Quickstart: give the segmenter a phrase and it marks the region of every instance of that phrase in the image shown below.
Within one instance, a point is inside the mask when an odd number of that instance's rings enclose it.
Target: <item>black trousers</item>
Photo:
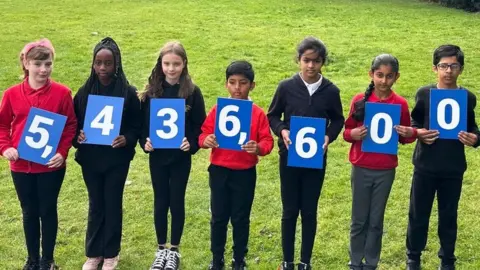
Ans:
[[[282,235],[283,260],[287,262],[294,262],[294,250],[296,226],[298,215],[301,214],[302,229],[301,262],[309,264],[311,257],[316,233],[317,223],[317,211],[318,203],[325,175],[325,169],[315,169],[291,167],[287,167],[287,156],[283,154],[280,158],[280,165],[281,195],[283,208],[281,229]]]
[[[243,260],[248,251],[248,244],[250,220],[250,215],[254,196],[256,181],[256,166],[245,170],[235,170],[211,164],[208,169],[209,173],[209,183],[211,191],[211,210],[212,214],[211,221],[211,251],[215,260],[222,259],[224,255],[229,219],[233,228],[233,256],[236,261]]]
[[[406,242],[407,250],[407,254],[410,259],[419,260],[422,252],[426,247],[429,223],[435,193],[437,194],[438,210],[438,235],[440,239],[440,248],[438,255],[443,264],[453,264],[456,259],[454,254],[457,235],[457,215],[458,205],[461,193],[463,176],[453,177],[449,177],[435,176],[415,170],[413,176],[413,180],[411,188],[410,200],[409,219]]]
[[[180,244],[185,221],[185,194],[191,167],[191,156],[187,156],[171,164],[165,165],[156,165],[154,159],[150,158],[150,168],[151,178],[154,194],[154,221],[158,245],[163,245],[167,243],[168,219],[168,212],[170,209],[171,217],[171,236],[170,243],[175,246]]]
[[[31,173],[11,172],[17,195],[21,205],[23,217],[23,225],[28,255],[31,259],[38,259],[40,256],[40,237],[41,235],[42,257],[47,260],[53,260],[54,251],[58,227],[58,222],[57,205],[58,197],[65,174],[65,167],[56,171],[43,173]]]
[[[88,191],[89,201],[89,209],[85,248],[87,257],[99,257],[112,258],[118,255],[120,251],[122,231],[122,208],[124,187],[128,173],[129,167],[129,161],[109,168],[104,170],[98,170],[86,166],[82,166],[82,173]]]

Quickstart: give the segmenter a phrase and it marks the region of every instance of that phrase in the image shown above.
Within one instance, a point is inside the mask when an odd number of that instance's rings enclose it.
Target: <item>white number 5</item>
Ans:
[[[41,156],[42,158],[46,158],[51,152],[54,147],[47,145],[49,138],[49,134],[46,129],[39,126],[40,124],[53,125],[54,121],[53,119],[48,118],[38,115],[36,115],[33,120],[28,130],[28,132],[35,134],[37,133],[40,134],[40,139],[36,142],[32,136],[26,136],[25,139],[27,144],[31,147],[35,149],[40,149],[45,147],[45,148]]]
[[[315,128],[311,127],[305,127],[300,129],[296,135],[295,148],[298,155],[303,158],[306,159],[312,158],[317,152],[318,147],[317,143],[313,138],[309,137],[304,137],[308,134],[315,134],[316,130]],[[308,143],[309,147],[309,149],[306,153],[303,149],[303,145]]]
[[[91,128],[103,129],[102,130],[102,135],[107,136],[109,135],[111,130],[114,129],[114,124],[112,123],[113,111],[113,106],[109,105],[108,105],[101,110],[91,123]],[[101,121],[103,117],[103,124]]]
[[[170,119],[166,120],[163,121],[163,125],[170,128],[170,131],[167,133],[162,130],[157,130],[156,132],[157,136],[158,136],[163,139],[171,139],[175,137],[178,133],[178,126],[174,123],[177,121],[178,117],[178,112],[171,108],[164,108],[160,110],[159,110],[157,114],[157,116],[161,117],[166,115],[170,115]]]

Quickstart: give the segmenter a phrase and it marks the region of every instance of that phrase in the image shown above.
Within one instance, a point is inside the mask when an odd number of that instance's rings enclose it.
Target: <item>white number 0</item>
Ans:
[[[178,126],[174,123],[177,121],[178,117],[178,112],[171,108],[164,108],[160,110],[159,110],[157,114],[157,116],[161,117],[166,115],[168,114],[171,116],[170,119],[166,120],[163,121],[163,125],[169,127],[170,131],[167,133],[162,130],[156,130],[156,135],[163,139],[171,139],[175,137],[178,133]]]
[[[239,107],[235,105],[228,105],[224,107],[223,107],[219,114],[219,120],[218,126],[221,133],[227,137],[234,137],[240,132],[241,126],[240,120],[234,115],[227,115],[231,112],[237,112],[239,111]],[[246,138],[246,132],[241,132],[238,144],[242,144],[245,142]],[[227,122],[228,122],[232,123],[232,127],[229,131],[227,128]]]
[[[306,134],[315,134],[316,130],[315,128],[311,127],[304,127],[299,130],[296,136],[295,147],[297,154],[301,157],[305,159],[308,159],[314,157],[317,152],[318,147],[317,143],[313,138],[309,137],[305,138]],[[309,144],[309,149],[306,153],[303,149],[303,145],[305,144]]]
[[[41,156],[42,158],[46,158],[50,154],[52,150],[52,146],[47,145],[49,138],[49,134],[46,129],[39,126],[40,124],[53,125],[54,122],[53,119],[47,118],[42,116],[36,115],[33,120],[27,132],[36,133],[40,133],[40,139],[36,142],[33,137],[29,136],[25,136],[26,143],[31,147],[35,149],[40,149],[45,147],[45,148]]]
[[[112,123],[113,111],[113,106],[109,105],[108,105],[104,107],[94,119],[91,123],[91,128],[95,128],[102,129],[102,135],[107,136],[109,135],[111,130],[114,129],[114,124]],[[103,124],[101,121],[103,117]]]

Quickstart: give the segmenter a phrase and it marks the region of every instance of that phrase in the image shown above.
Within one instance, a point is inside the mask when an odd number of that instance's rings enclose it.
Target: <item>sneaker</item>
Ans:
[[[104,258],[104,260],[102,270],[112,270],[116,269],[117,266],[119,261],[119,256],[117,255],[116,257],[110,258]]]
[[[232,270],[247,270],[247,265],[244,259],[243,260],[239,260],[237,261],[234,259],[232,259],[232,265],[231,263]]]
[[[300,262],[297,266],[298,268],[296,269],[301,270],[310,270],[312,269],[310,264],[305,264],[307,263]]]
[[[156,253],[156,257],[150,269],[151,270],[163,270],[166,264],[168,255],[169,255],[170,250],[165,248],[159,248]]]
[[[21,269],[26,270],[39,270],[39,260],[37,259],[32,259],[29,257],[25,263],[24,267]]]
[[[210,262],[208,269],[211,270],[223,270],[225,266],[225,263],[223,258],[220,260],[215,260],[215,259]]]
[[[421,264],[419,260],[408,259],[407,261],[407,265],[406,270],[421,270]]]
[[[170,251],[167,257],[167,261],[164,269],[167,270],[175,270],[179,269],[180,264],[180,260],[181,254],[176,251],[170,250]]]
[[[47,260],[43,259],[40,261],[40,265],[39,270],[55,270],[59,268],[55,265],[54,260]]]
[[[285,261],[281,263],[277,269],[278,270],[294,270],[295,266],[293,262],[285,262]]]
[[[82,270],[97,270],[98,268],[98,267],[103,260],[103,257],[94,257],[92,258],[88,257],[82,268]]]

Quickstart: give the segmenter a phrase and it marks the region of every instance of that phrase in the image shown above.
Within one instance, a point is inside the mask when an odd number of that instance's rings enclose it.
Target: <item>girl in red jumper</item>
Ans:
[[[23,269],[39,270],[47,270],[55,268],[53,255],[58,226],[57,201],[65,173],[65,163],[75,132],[77,123],[74,112],[72,98],[70,89],[50,79],[53,66],[54,48],[48,39],[43,39],[39,41],[28,43],[21,52],[20,59],[24,73],[24,80],[19,84],[12,86],[4,92],[0,108],[0,154],[10,161],[11,172],[16,191],[22,208],[24,232],[28,253],[28,259]],[[31,106],[66,116],[67,120],[56,153],[45,166],[20,159],[17,149]],[[40,260],[40,239],[41,237],[42,255]]]
[[[352,216],[350,236],[350,269],[360,270],[365,269],[376,269],[380,255],[382,239],[384,215],[386,205],[393,182],[398,161],[397,155],[374,153],[366,153],[361,150],[363,140],[367,134],[367,129],[363,123],[365,115],[365,102],[374,102],[401,105],[401,116],[400,125],[395,127],[400,136],[399,140],[402,144],[415,142],[416,130],[411,127],[409,110],[407,101],[392,90],[392,86],[400,76],[398,59],[388,54],[380,54],[373,60],[369,74],[372,80],[365,93],[357,94],[352,101],[349,116],[345,123],[344,139],[352,144],[349,155],[349,159],[352,164],[351,180],[352,190]]]

